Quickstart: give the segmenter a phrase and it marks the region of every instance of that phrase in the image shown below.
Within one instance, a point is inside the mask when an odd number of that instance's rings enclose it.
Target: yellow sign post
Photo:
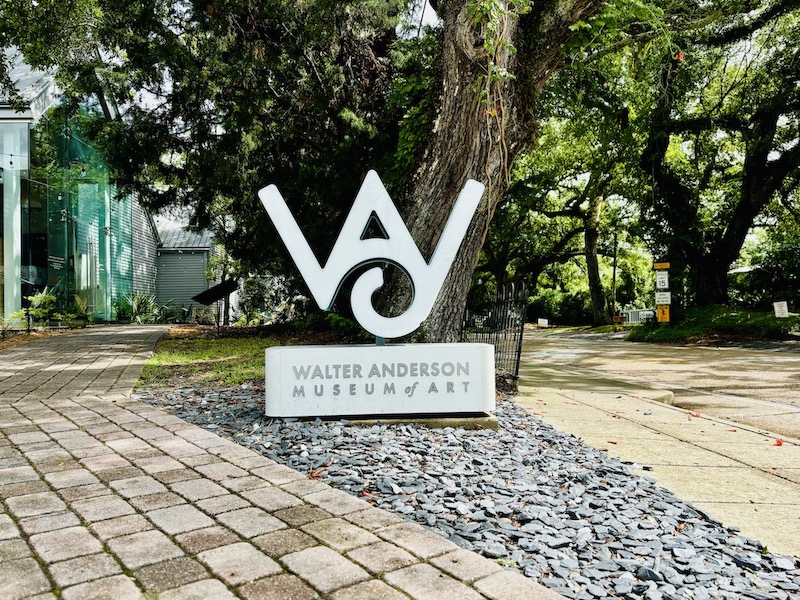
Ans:
[[[669,290],[669,271],[671,264],[665,261],[663,262],[655,262],[652,267],[656,273],[656,289],[662,291],[656,291],[655,295],[656,307],[656,319],[658,323],[670,323],[670,317],[671,293]]]
[[[662,323],[670,323],[670,305],[657,305],[657,322]]]

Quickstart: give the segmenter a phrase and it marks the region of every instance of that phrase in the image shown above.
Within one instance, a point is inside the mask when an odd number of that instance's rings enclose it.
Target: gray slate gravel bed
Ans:
[[[634,465],[625,464],[540,421],[509,400],[498,400],[499,431],[428,428],[420,425],[354,427],[345,421],[333,422],[268,419],[264,415],[263,388],[246,386],[220,389],[139,390],[136,397],[246,446],[264,455],[425,526],[458,544],[521,572],[569,598],[586,599],[610,597],[658,599],[800,599],[800,564],[792,558],[769,553],[757,542],[727,528],[638,473]]]

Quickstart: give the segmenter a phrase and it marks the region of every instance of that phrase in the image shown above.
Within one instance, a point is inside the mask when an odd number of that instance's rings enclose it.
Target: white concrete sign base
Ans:
[[[494,347],[488,344],[413,344],[380,346],[294,346],[274,347],[266,349],[266,415],[272,417],[309,417],[467,414],[492,412],[495,408]]]

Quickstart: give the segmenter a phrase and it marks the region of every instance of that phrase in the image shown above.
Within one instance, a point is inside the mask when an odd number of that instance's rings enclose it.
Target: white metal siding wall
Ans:
[[[133,279],[132,284],[134,292],[143,292],[157,295],[157,245],[158,241],[146,215],[139,203],[135,199],[131,201],[132,221],[132,244],[133,258],[132,265]]]
[[[177,307],[191,308],[193,306],[201,306],[191,300],[192,297],[209,288],[205,275],[205,271],[208,258],[208,252],[199,250],[187,250],[179,251],[161,249],[159,253],[157,264],[158,270],[157,293],[157,300],[159,304],[165,304],[170,301]]]

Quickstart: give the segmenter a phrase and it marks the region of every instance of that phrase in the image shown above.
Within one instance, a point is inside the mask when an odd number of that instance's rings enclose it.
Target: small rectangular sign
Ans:
[[[788,318],[789,316],[788,305],[787,301],[780,301],[773,303],[775,318]]]
[[[53,270],[64,270],[66,261],[65,258],[61,256],[57,256],[49,255],[48,258],[48,267]]]
[[[669,288],[669,272],[665,270],[661,270],[656,272],[656,288],[664,290]]]
[[[660,262],[658,263],[654,263],[653,267],[655,271],[656,270],[666,270],[670,268],[670,263],[668,262]]]
[[[495,384],[494,347],[489,344],[444,344],[321,346],[287,346],[266,348],[265,383],[266,415],[272,417],[378,416],[383,415],[485,413],[495,409]]]
[[[671,305],[671,292],[655,292],[655,301],[656,305]]]
[[[657,322],[662,323],[666,323],[670,322],[670,305],[657,305]]]

